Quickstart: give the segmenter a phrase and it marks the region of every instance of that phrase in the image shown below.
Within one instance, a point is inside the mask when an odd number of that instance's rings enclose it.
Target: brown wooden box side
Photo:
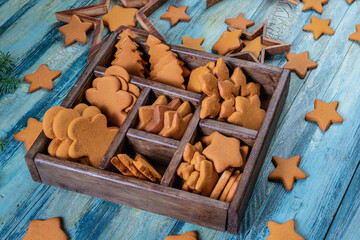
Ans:
[[[59,160],[43,154],[37,154],[35,161],[36,166],[42,178],[43,183],[100,198],[113,202],[168,216],[191,223],[222,231],[226,230],[227,213],[229,205],[228,203],[217,201],[209,198],[204,201],[204,197],[176,189],[167,187],[149,182],[98,169],[70,161]]]
[[[243,173],[243,175],[229,208],[227,231],[232,234],[237,234],[241,222],[245,212],[259,173],[276,127],[277,123],[286,100],[289,86],[290,72],[284,69],[282,74],[270,103],[263,123],[253,147]]]

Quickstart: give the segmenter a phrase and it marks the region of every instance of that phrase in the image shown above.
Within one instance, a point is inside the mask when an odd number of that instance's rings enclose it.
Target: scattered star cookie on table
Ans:
[[[167,240],[197,240],[196,232],[195,231],[191,231],[180,235],[174,235],[168,236],[164,239]]]
[[[242,30],[237,30],[230,32],[228,31],[224,31],[220,37],[214,45],[213,44],[212,50],[216,51],[218,54],[223,55],[224,55],[233,50],[240,48],[241,44],[240,43],[240,37],[242,33]]]
[[[219,173],[223,172],[225,170],[230,167],[242,167],[244,163],[240,150],[240,140],[232,137],[227,137],[218,132],[214,132],[211,141],[210,145],[206,147],[203,151],[203,155],[214,163],[215,170]]]
[[[265,46],[267,45],[262,44],[262,39],[260,36],[252,40],[243,40],[243,42],[245,46],[241,51],[241,52],[245,52],[248,51],[252,53],[256,58],[259,58],[261,51],[264,48],[269,46]]]
[[[305,78],[306,74],[309,69],[313,69],[317,67],[318,65],[317,63],[311,60],[309,60],[309,53],[310,52],[306,51],[299,54],[292,53],[290,52],[286,53],[286,57],[288,61],[284,66],[283,68],[293,71],[295,71],[297,75],[301,78]]]
[[[329,2],[327,1],[329,0],[303,0],[304,4],[304,5],[302,10],[304,11],[308,10],[313,9],[318,12],[321,13],[323,12],[323,5]]]
[[[47,66],[45,64],[41,64],[35,73],[31,73],[24,76],[24,80],[30,83],[32,83],[31,84],[28,91],[29,93],[33,93],[41,88],[49,90],[53,90],[53,85],[52,81],[61,75],[61,71],[55,71],[49,70]]]
[[[272,161],[276,168],[269,174],[268,179],[271,180],[281,180],[286,190],[291,191],[295,180],[299,180],[307,178],[307,175],[298,168],[298,164],[299,165],[301,160],[301,156],[297,155],[288,159],[285,159],[280,157],[274,156],[272,157]]]
[[[256,23],[253,21],[249,20],[244,17],[243,13],[241,13],[235,18],[231,18],[225,19],[225,23],[229,24],[231,28],[242,29],[240,30],[246,31],[248,26],[249,27],[250,27],[254,25]]]
[[[303,30],[308,31],[312,31],[314,35],[314,39],[316,39],[320,38],[323,34],[327,34],[332,35],[334,34],[334,30],[329,27],[329,25],[331,21],[331,19],[327,19],[321,20],[314,16],[312,16],[311,19],[311,24],[305,25],[303,28]]]
[[[360,44],[360,24],[357,24],[356,27],[356,32],[351,34],[349,37],[349,39],[356,41],[358,41]]]
[[[354,2],[356,0],[348,0],[346,1],[350,4]]]
[[[66,234],[61,228],[61,219],[58,217],[57,217],[45,220],[32,220],[29,225],[28,230],[26,234],[23,239],[24,240],[35,240],[33,239],[42,240],[67,240],[68,238]]]
[[[200,45],[203,43],[204,39],[203,37],[194,39],[187,36],[183,36],[181,47],[184,47],[197,50],[204,51],[206,50]]]
[[[287,0],[287,1],[296,5],[298,5],[298,0]]]
[[[136,26],[135,18],[136,14],[139,10],[135,8],[125,8],[121,6],[117,5],[115,5],[111,10],[111,11],[106,14],[101,18],[105,24],[109,27],[110,31],[114,31],[119,27],[123,25],[123,26],[134,27]]]
[[[190,21],[191,19],[186,13],[188,6],[186,6],[178,7],[178,8],[171,5],[170,5],[167,13],[163,14],[160,18],[170,20],[171,25],[174,26],[180,21]]]
[[[20,141],[25,143],[25,150],[28,151],[31,147],[35,141],[42,131],[42,123],[37,120],[34,118],[29,118],[27,122],[27,127],[14,135],[14,139],[17,141]]]
[[[79,43],[85,44],[87,43],[87,39],[86,32],[90,29],[92,28],[93,24],[89,22],[82,22],[80,18],[76,15],[72,15],[71,19],[69,23],[63,26],[58,28],[58,31],[65,36],[65,46],[68,46],[76,42],[81,42]]]
[[[304,240],[304,238],[297,233],[295,229],[295,223],[294,219],[292,219],[282,224],[277,223],[273,221],[268,221],[268,223],[267,223],[270,233],[270,234],[266,240]]]
[[[312,121],[317,122],[321,130],[325,131],[329,128],[332,123],[343,123],[343,119],[336,111],[339,103],[340,102],[336,101],[329,103],[323,102],[322,100],[318,99],[316,99],[314,104],[315,108],[314,110],[306,114],[305,119],[309,121]]]

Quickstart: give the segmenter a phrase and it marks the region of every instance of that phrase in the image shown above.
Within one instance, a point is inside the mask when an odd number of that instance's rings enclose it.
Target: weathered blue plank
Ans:
[[[336,239],[340,239],[355,240],[359,239],[360,233],[360,228],[357,226],[360,221],[360,170],[359,165],[356,171],[344,198],[340,207],[337,213],[333,223],[326,237],[327,240]]]

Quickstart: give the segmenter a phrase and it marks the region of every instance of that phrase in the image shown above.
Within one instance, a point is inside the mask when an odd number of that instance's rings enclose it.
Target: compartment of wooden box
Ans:
[[[236,233],[245,211],[265,155],[269,145],[288,92],[289,76],[289,71],[260,64],[179,47],[169,45],[172,51],[176,52],[188,68],[193,69],[222,57],[229,68],[240,67],[249,81],[262,83],[263,104],[267,112],[261,128],[257,131],[209,119],[200,120],[199,115],[202,95],[137,77],[131,75],[131,82],[142,88],[141,94],[105,155],[99,168],[95,168],[77,163],[53,158],[45,154],[49,139],[42,133],[38,138],[25,157],[29,170],[34,181],[105,199],[114,202],[164,215],[195,224],[231,233]],[[223,202],[180,190],[173,187],[176,170],[181,160],[185,144],[194,140],[199,129],[204,134],[209,134],[214,131],[219,131],[226,135],[237,137],[252,148],[248,157],[239,186],[231,203]],[[138,108],[149,100],[153,94],[158,95],[163,94],[171,98],[179,97],[192,103],[195,108],[194,115],[181,141],[166,138],[134,129],[137,120]],[[155,161],[155,165],[163,165],[165,170],[161,183],[157,184],[121,175],[111,167],[110,160],[116,153],[125,152],[130,149],[132,151],[137,151]],[[61,105],[65,107],[72,107],[81,102],[85,91],[95,77],[102,75],[106,67],[110,65],[111,59],[114,52],[117,35],[114,31],[80,77],[64,100]],[[146,53],[145,39],[139,38],[135,40]]]

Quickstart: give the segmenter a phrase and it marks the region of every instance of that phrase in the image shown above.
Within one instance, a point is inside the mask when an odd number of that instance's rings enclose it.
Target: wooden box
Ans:
[[[267,112],[260,131],[252,130],[226,123],[208,119],[200,120],[199,115],[202,95],[137,77],[131,75],[131,82],[141,87],[141,94],[112,143],[98,168],[91,167],[74,162],[58,159],[47,155],[47,147],[50,140],[42,132],[25,157],[29,170],[34,181],[89,195],[95,197],[164,215],[180,220],[218,230],[236,234],[251,195],[287,95],[290,75],[289,71],[261,64],[169,45],[172,51],[176,52],[188,68],[193,69],[222,57],[230,69],[237,67],[241,68],[249,81],[261,83],[262,87],[262,106]],[[174,187],[177,167],[182,160],[182,152],[187,142],[193,143],[199,134],[209,134],[214,131],[218,131],[226,135],[236,137],[249,146],[251,150],[240,182],[233,200],[229,203],[190,193]],[[190,102],[194,110],[194,115],[181,141],[174,140],[134,129],[137,119],[138,109],[160,93],[170,98],[178,97]],[[117,40],[117,33],[113,32],[79,78],[60,106],[67,107],[73,107],[83,100],[85,90],[90,86],[93,79],[103,74],[105,67],[109,65],[115,51],[115,44]],[[163,175],[162,182],[158,184],[124,176],[116,172],[109,162],[114,154],[131,150],[147,156],[160,170]],[[147,50],[144,39],[139,38],[135,39],[145,53]]]

